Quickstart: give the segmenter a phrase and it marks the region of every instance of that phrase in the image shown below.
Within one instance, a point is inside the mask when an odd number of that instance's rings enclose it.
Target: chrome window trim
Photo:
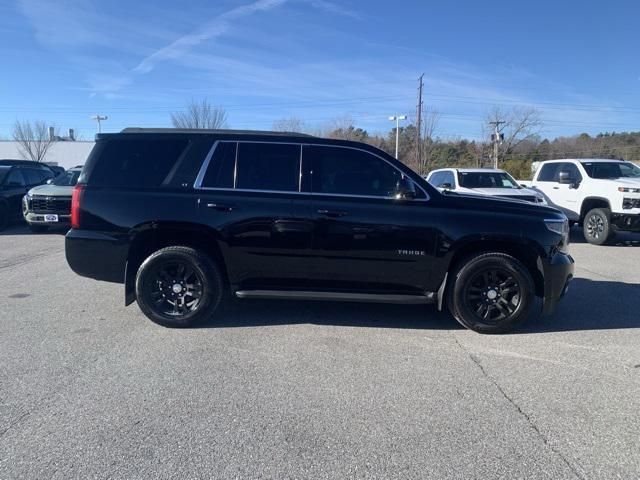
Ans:
[[[203,163],[197,176],[193,186],[194,189],[211,191],[231,191],[261,193],[294,194],[328,197],[340,197],[372,199],[391,200],[398,201],[398,199],[392,196],[381,196],[327,193],[305,192],[301,192],[302,172],[303,147],[308,146],[350,149],[360,151],[376,157],[382,160],[404,176],[408,176],[405,173],[386,159],[370,151],[356,147],[303,142],[280,142],[256,141],[216,140],[212,146]],[[236,182],[237,164],[239,148],[239,143],[259,143],[276,144],[295,145],[300,147],[299,180],[299,191],[285,191],[235,188]],[[234,169],[234,188],[206,187],[202,187],[202,181],[215,151],[219,143],[236,143],[236,153]],[[418,184],[412,180],[415,186],[419,188],[425,196],[425,198],[417,198],[404,201],[419,202],[428,202],[430,199],[428,192]]]

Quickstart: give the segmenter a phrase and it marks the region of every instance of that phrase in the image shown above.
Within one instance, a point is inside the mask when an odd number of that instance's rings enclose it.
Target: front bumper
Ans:
[[[610,220],[615,230],[624,231],[636,232],[640,232],[640,214],[636,214],[616,213],[615,212],[611,214]]]
[[[30,225],[43,225],[55,227],[56,226],[70,226],[70,216],[68,212],[63,213],[55,212],[40,213],[34,212],[23,212],[23,216],[26,222]],[[58,216],[58,222],[46,221],[44,216],[54,214]]]
[[[574,267],[574,260],[569,254],[561,252],[556,252],[549,258],[540,261],[541,270],[544,278],[544,290],[543,307],[542,311],[543,315],[548,315],[552,314],[559,299],[562,298],[569,288],[569,284],[573,277]]]

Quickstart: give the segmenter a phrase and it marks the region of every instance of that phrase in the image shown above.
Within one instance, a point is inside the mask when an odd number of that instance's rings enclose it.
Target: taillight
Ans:
[[[71,207],[71,228],[80,228],[80,206],[82,194],[84,189],[84,185],[78,184],[73,188]]]

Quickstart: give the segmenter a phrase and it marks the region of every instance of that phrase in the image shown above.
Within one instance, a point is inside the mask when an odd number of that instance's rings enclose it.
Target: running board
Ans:
[[[245,299],[274,299],[330,301],[343,301],[404,304],[424,304],[435,303],[437,295],[433,292],[430,292],[425,295],[380,294],[356,293],[317,291],[294,291],[272,290],[239,290],[234,293],[238,298]]]

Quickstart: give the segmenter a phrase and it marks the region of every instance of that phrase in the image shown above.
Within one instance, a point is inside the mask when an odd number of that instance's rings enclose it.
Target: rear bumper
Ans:
[[[543,314],[548,315],[552,314],[559,299],[562,298],[569,288],[569,284],[573,277],[574,267],[574,260],[570,255],[561,252],[557,252],[548,259],[542,261],[542,269],[544,277],[544,283]]]
[[[634,214],[612,213],[611,216],[611,223],[615,230],[624,231],[636,232],[640,232],[640,214]]]
[[[72,270],[79,275],[99,280],[118,283],[124,283],[126,261],[130,245],[126,239],[120,239],[104,233],[75,229],[71,229],[65,236],[65,251],[67,262]]]

